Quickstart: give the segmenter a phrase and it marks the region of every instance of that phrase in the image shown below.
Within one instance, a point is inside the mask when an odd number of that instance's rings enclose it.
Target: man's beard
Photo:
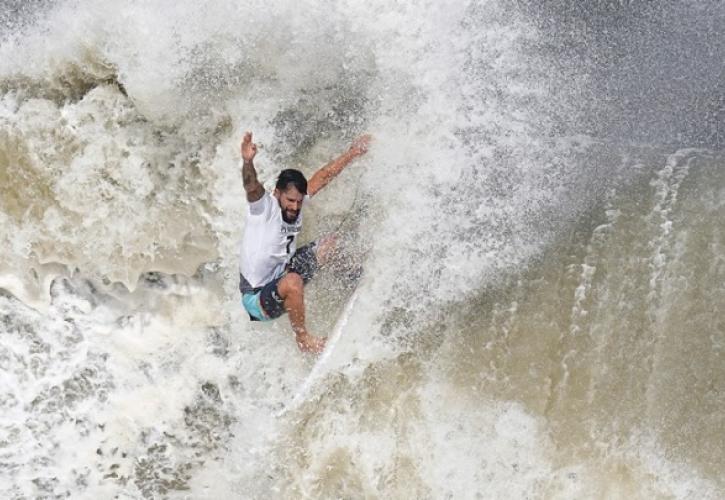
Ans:
[[[284,221],[285,222],[289,224],[293,224],[298,220],[300,212],[298,210],[292,217],[288,216],[289,211],[285,210],[282,210],[282,217]]]

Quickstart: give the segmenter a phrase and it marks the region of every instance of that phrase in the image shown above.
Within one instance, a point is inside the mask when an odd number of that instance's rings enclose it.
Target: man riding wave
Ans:
[[[287,312],[299,348],[305,352],[322,352],[326,339],[309,334],[305,324],[304,286],[311,279],[318,268],[329,261],[335,246],[335,236],[327,236],[297,248],[297,237],[302,227],[302,206],[343,170],[351,161],[367,152],[372,136],[366,135],[355,140],[346,152],[317,171],[308,181],[300,170],[286,169],[280,173],[272,193],[268,193],[258,180],[253,161],[257,152],[257,146],[252,140],[252,132],[246,132],[241,144],[243,184],[248,202],[247,223],[240,248],[240,290],[244,307],[252,321],[265,321],[275,319]]]

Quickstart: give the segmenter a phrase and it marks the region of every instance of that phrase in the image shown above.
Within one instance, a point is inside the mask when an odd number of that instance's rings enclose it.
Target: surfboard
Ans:
[[[295,409],[306,400],[316,385],[321,381],[323,377],[329,370],[330,358],[348,322],[355,303],[357,299],[359,290],[357,288],[350,296],[327,339],[324,351],[320,355],[316,361],[312,369],[292,398],[291,402],[276,414],[277,417],[281,417],[286,413]]]

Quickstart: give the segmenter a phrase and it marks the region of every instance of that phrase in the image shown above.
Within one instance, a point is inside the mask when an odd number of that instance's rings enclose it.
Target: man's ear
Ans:
[[[279,200],[280,196],[280,192],[276,187],[273,191],[273,196]]]

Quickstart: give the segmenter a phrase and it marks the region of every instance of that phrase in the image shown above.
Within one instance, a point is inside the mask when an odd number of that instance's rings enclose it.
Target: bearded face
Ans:
[[[304,195],[297,190],[294,186],[289,186],[285,191],[275,190],[275,196],[277,199],[282,213],[282,217],[285,222],[289,224],[295,223],[299,216],[304,199]]]

